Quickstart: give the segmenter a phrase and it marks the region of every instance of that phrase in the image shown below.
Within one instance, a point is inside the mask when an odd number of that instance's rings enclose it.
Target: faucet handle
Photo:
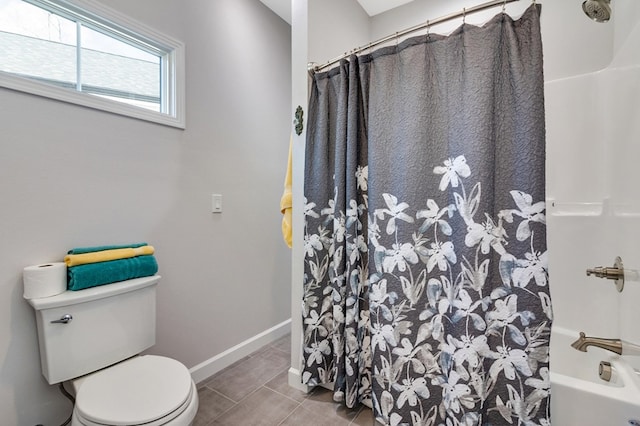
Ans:
[[[622,271],[615,267],[605,267],[599,266],[594,268],[586,270],[587,276],[594,275],[599,278],[611,279],[615,280],[623,276],[623,271]]]
[[[622,292],[624,287],[624,269],[621,257],[615,257],[614,267],[603,267],[599,266],[591,269],[587,269],[586,272],[587,276],[595,275],[595,277],[609,279],[615,281],[616,287],[618,292]]]

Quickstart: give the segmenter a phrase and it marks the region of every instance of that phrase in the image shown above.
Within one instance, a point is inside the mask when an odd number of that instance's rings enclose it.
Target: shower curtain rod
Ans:
[[[395,39],[397,39],[406,35],[456,18],[465,17],[468,15],[501,5],[504,7],[509,3],[515,2],[521,0],[495,0],[484,3],[468,8],[463,8],[462,11],[452,13],[432,20],[428,20],[424,23],[420,24],[414,26],[369,43],[368,44],[354,49],[321,65],[311,62],[308,65],[308,71],[311,76],[315,73],[337,63],[351,55],[360,53],[373,47]],[[536,0],[531,0],[534,4]]]

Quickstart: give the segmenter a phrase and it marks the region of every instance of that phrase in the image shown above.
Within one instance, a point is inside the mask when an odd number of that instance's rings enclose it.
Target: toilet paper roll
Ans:
[[[65,262],[54,262],[44,264],[28,266],[23,269],[24,298],[28,299],[48,297],[56,295],[66,291],[67,287],[67,268]]]

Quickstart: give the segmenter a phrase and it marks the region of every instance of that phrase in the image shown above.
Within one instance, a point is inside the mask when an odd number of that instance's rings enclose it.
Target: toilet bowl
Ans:
[[[133,425],[158,426],[162,425],[171,426],[191,425],[198,408],[197,389],[186,367],[173,359],[151,355],[145,355],[132,358],[110,367],[72,381],[73,389],[76,395],[76,399],[71,426],[110,426]]]

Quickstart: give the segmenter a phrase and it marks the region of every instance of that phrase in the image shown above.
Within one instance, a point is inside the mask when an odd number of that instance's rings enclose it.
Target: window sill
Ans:
[[[5,72],[0,72],[0,87],[31,94],[81,106],[103,111],[119,115],[151,122],[181,129],[185,129],[185,118],[183,113],[181,116],[174,116],[145,109],[102,98],[89,94],[53,86],[26,78],[15,76]],[[177,109],[184,112],[184,106]]]

